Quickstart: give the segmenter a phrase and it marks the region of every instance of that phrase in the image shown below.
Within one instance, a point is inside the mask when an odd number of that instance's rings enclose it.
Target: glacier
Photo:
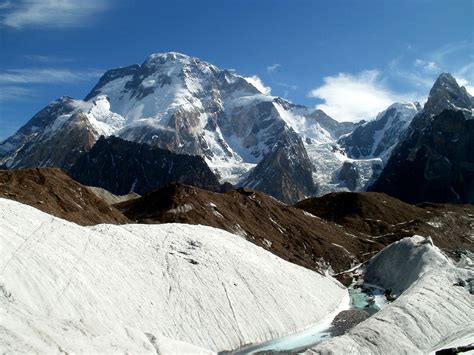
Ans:
[[[178,224],[150,225],[102,225],[82,227],[44,213],[32,207],[10,200],[0,199],[0,341],[0,352],[49,353],[53,352],[156,353],[207,353],[237,348],[250,343],[258,343],[301,330],[321,321],[348,301],[348,291],[336,280],[285,261],[235,235],[209,227]]]
[[[346,334],[321,343],[306,352],[308,354],[425,354],[454,345],[468,345],[474,343],[474,310],[472,288],[474,273],[472,268],[459,267],[450,260],[432,243],[431,239],[418,236],[414,236],[403,239],[388,246],[370,260],[365,272],[364,282],[373,283],[385,289],[390,289],[398,298],[373,316],[356,326]]]

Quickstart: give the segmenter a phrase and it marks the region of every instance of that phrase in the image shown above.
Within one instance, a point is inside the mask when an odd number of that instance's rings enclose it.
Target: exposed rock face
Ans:
[[[132,192],[144,194],[171,182],[180,182],[219,192],[221,187],[215,176],[201,157],[173,153],[169,151],[143,144],[129,142],[113,136],[108,138],[101,137],[90,151],[81,157],[71,169],[70,173],[73,178],[85,185],[101,187],[117,195],[122,195]]]
[[[40,132],[53,122],[58,117],[74,110],[74,106],[72,104],[74,100],[69,97],[62,97],[47,106],[39,112],[32,118],[13,135],[0,144],[0,157],[13,152],[30,141]]]
[[[408,202],[413,203],[426,201],[435,202],[468,203],[474,203],[474,120],[467,118],[464,112],[445,110],[441,114],[431,117],[429,125],[422,129],[413,130],[409,136],[400,144],[394,152],[381,176],[370,189],[374,191],[382,191]]]
[[[0,170],[0,197],[14,200],[26,204],[30,205],[52,215],[83,225],[93,225],[103,223],[110,223],[115,224],[127,223],[128,219],[124,216],[115,208],[106,204],[86,187],[73,180],[60,169],[46,168],[37,168],[33,169],[9,170]]]
[[[103,201],[109,205],[113,205],[116,204],[130,200],[135,199],[140,197],[140,195],[134,192],[124,195],[116,195],[102,188],[98,187],[87,186],[87,188]]]
[[[85,115],[80,112],[74,113],[74,100],[66,97],[58,100],[49,105],[35,116],[13,136],[0,145],[0,149],[6,153],[0,161],[0,165],[9,168],[45,167],[50,166],[65,168],[69,168],[82,153],[89,150],[95,142],[97,132],[90,123]]]
[[[345,310],[339,313],[335,318],[332,323],[332,327],[330,328],[331,336],[336,337],[334,336],[339,336],[344,334],[358,324],[370,317],[370,315],[367,311],[360,309],[352,309],[350,310]]]
[[[398,143],[400,136],[406,129],[413,118],[421,108],[418,103],[395,103],[379,114],[375,120],[366,123],[358,127],[351,133],[342,137],[338,142],[351,158],[359,159],[367,158],[381,157],[386,160],[394,146]]]
[[[365,120],[357,123],[349,122],[339,122],[335,120],[329,116],[322,110],[317,109],[311,112],[306,115],[310,120],[314,120],[323,128],[332,134],[333,138],[336,139],[343,135],[347,134],[355,130],[356,128],[365,123]]]
[[[339,179],[345,183],[349,190],[353,191],[356,189],[358,180],[359,180],[360,176],[358,169],[356,165],[350,162],[344,162],[344,163],[339,173]]]
[[[424,112],[431,114],[438,114],[447,109],[471,111],[473,105],[471,96],[469,95],[464,87],[460,87],[453,76],[448,73],[442,73],[438,78],[430,91],[428,99],[424,107]]]
[[[423,111],[414,118],[410,126],[404,134],[401,141],[393,151],[383,172],[379,178],[369,189],[373,191],[385,192],[402,200],[412,203],[427,201],[435,202],[474,203],[474,122],[472,115],[471,99],[464,89],[459,87],[454,79],[448,74],[442,74],[438,79],[430,92],[430,96]]]
[[[84,101],[88,101],[96,96],[100,95],[101,90],[104,86],[113,81],[122,78],[131,77],[139,71],[140,65],[136,64],[130,66],[109,70],[101,77],[99,81],[96,85],[86,97]]]
[[[250,174],[248,178],[244,181],[243,185],[268,194],[288,203],[293,203],[316,193],[316,188],[312,177],[313,167],[301,140],[293,131],[289,131],[284,139],[280,140],[275,148],[268,154],[265,157]]]

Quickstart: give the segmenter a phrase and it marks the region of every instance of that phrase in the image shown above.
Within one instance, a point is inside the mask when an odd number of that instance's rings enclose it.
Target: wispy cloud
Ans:
[[[82,27],[88,25],[93,16],[107,8],[107,0],[20,0],[13,5],[9,2],[2,3],[4,11],[1,22],[4,25],[18,29],[22,29],[26,27],[46,27],[51,28],[74,27]]]
[[[469,94],[472,96],[474,96],[474,85],[471,85],[469,81],[461,77],[457,77],[456,79],[458,83],[460,86],[464,86]]]
[[[96,70],[82,70],[74,71],[67,69],[57,69],[52,68],[48,69],[13,69],[0,71],[0,102],[15,101],[27,101],[38,96],[38,88],[34,85],[63,84],[70,84],[97,78],[102,74],[102,71]]]
[[[471,62],[463,66],[454,72],[454,75],[460,85],[465,87],[468,92],[473,96],[474,96],[474,62]]]
[[[274,84],[282,87],[288,90],[297,90],[299,86],[285,83],[275,80],[273,80],[272,83],[274,83]]]
[[[460,41],[461,42],[450,43],[439,48],[429,53],[429,57],[434,61],[438,63],[446,64],[446,60],[448,60],[453,56],[457,56],[460,52],[472,50],[472,42],[468,40]]]
[[[3,10],[11,8],[13,6],[11,2],[12,1],[4,1],[0,2],[0,10]]]
[[[74,59],[73,58],[65,57],[53,56],[47,55],[49,56],[41,55],[24,55],[23,57],[28,60],[32,62],[46,64],[69,63],[74,61]]]
[[[22,87],[14,86],[1,86],[0,89],[0,102],[11,101],[22,101],[31,98],[35,96],[35,95],[32,89]]]
[[[67,69],[56,69],[52,68],[50,69],[12,69],[0,71],[0,84],[39,84],[44,83],[48,84],[59,83],[70,83],[78,81],[83,81],[99,77],[102,73],[102,71],[94,70],[86,70],[74,71]]]
[[[439,72],[439,68],[435,61],[428,61],[417,58],[414,63],[415,66],[418,67],[422,68],[424,71],[429,72]]]
[[[387,77],[388,76],[397,80],[401,80],[406,83],[416,88],[417,91],[426,93],[433,84],[435,75],[436,73],[428,71],[422,69],[421,63],[427,63],[422,60],[416,60],[407,64],[403,63],[404,56],[399,56],[388,63]]]
[[[364,119],[370,119],[374,117],[393,103],[399,101],[412,101],[414,97],[410,95],[404,95],[395,93],[384,85],[380,72],[376,70],[367,70],[356,74],[340,73],[335,76],[329,76],[324,78],[324,84],[310,92],[309,96],[323,100],[323,102],[316,107],[322,110],[335,119],[339,121],[351,121],[355,122]]]
[[[407,53],[403,54],[393,60],[389,63],[386,75],[389,77],[400,80],[417,88],[418,91],[427,93],[440,73],[445,72],[451,73],[457,80],[459,84],[465,86],[468,91],[472,93],[474,85],[474,68],[473,55],[471,51],[473,45],[468,41],[460,41],[462,42],[448,44],[432,51],[424,53],[413,60],[412,53]]]
[[[251,84],[256,88],[262,93],[268,95],[272,94],[271,93],[271,87],[265,86],[265,85],[261,79],[256,75],[254,75],[250,77],[245,77],[245,80]]]
[[[281,67],[281,64],[280,64],[277,63],[273,64],[267,67],[266,69],[268,73],[272,73],[276,71],[277,69]]]
[[[282,87],[285,89],[285,96],[287,95],[289,90],[296,90],[298,87],[295,85],[285,83],[276,79],[274,74],[278,74],[277,71],[283,66],[280,64],[276,63],[269,66],[267,66],[266,70],[269,77],[272,85],[274,85]]]

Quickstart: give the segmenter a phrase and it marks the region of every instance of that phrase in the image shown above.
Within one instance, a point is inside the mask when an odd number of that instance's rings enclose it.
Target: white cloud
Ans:
[[[460,86],[464,86],[470,95],[474,96],[474,62],[472,62],[467,64],[460,68],[456,71],[453,74],[457,81]]]
[[[244,78],[251,84],[256,88],[262,93],[268,95],[272,94],[271,93],[271,87],[265,86],[261,79],[256,75],[253,76]]]
[[[71,82],[88,80],[94,78],[98,78],[103,72],[96,70],[90,70],[72,71],[68,69],[10,69],[8,70],[0,71],[0,84],[28,84],[51,83],[71,83]]]
[[[8,11],[1,20],[1,24],[18,29],[29,27],[48,27],[52,28],[65,27],[81,27],[87,25],[95,14],[106,9],[106,0],[23,0],[16,4],[7,7]]]
[[[472,85],[467,79],[460,77],[455,77],[456,80],[460,86],[464,86],[469,94],[472,96],[474,96],[474,82]]]
[[[384,86],[380,77],[380,73],[376,70],[367,70],[357,74],[340,73],[336,76],[329,76],[324,78],[324,84],[308,93],[310,97],[319,98],[325,102],[316,106],[335,119],[339,121],[357,121],[374,118],[378,113],[384,110],[393,103],[399,101],[413,101],[406,95],[400,95],[393,92]]]
[[[268,73],[272,73],[276,71],[277,69],[281,67],[281,64],[276,63],[276,64],[271,65],[266,68]]]

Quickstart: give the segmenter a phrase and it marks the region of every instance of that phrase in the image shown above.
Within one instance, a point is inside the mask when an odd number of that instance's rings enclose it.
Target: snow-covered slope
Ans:
[[[313,178],[318,187],[318,196],[337,191],[365,191],[366,187],[376,178],[382,169],[382,158],[362,159],[350,159],[336,142],[331,143],[313,144],[305,144],[305,146],[311,161],[314,165]],[[351,177],[344,173],[347,169],[351,170]]]
[[[248,343],[262,341],[302,329],[320,320],[348,300],[347,291],[335,280],[287,262],[236,236],[215,228],[177,224],[155,225],[100,225],[93,227],[82,227],[48,215],[28,206],[0,198],[0,315],[2,327],[0,334],[0,352],[14,353],[23,352],[52,353],[56,352],[139,353],[197,353],[204,352],[203,348],[215,351],[235,348]]]
[[[341,137],[338,142],[348,154],[351,157],[356,159],[365,158],[375,158],[379,157],[386,160],[394,146],[398,143],[401,134],[406,130],[414,116],[418,113],[421,108],[416,101],[415,103],[395,103],[390,106],[384,111],[378,114],[375,120],[366,123],[358,127],[352,132]]]
[[[319,344],[307,353],[330,354],[422,354],[454,344],[466,345],[474,341],[472,321],[474,314],[473,294],[469,291],[469,278],[472,286],[474,274],[473,270],[459,268],[452,264],[428,238],[415,236],[403,239],[387,247],[372,259],[365,273],[364,281],[385,288],[391,288],[394,293],[401,294],[394,302],[344,335]]]

